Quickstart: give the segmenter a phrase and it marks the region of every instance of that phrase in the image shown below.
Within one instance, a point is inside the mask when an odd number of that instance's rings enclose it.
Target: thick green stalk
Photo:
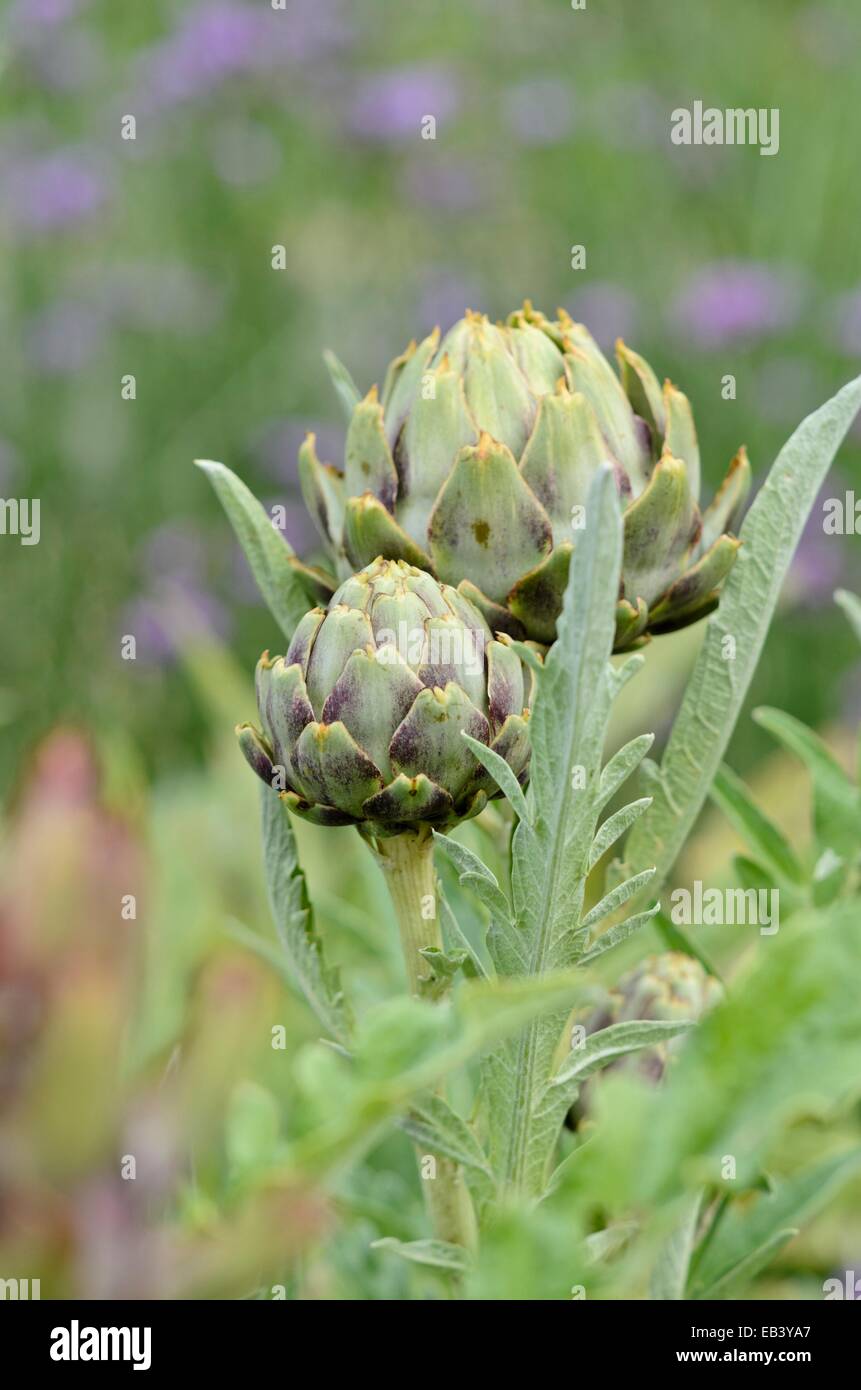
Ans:
[[[407,833],[378,841],[377,850],[397,916],[410,990],[414,995],[422,995],[422,982],[430,978],[430,966],[419,952],[427,948],[443,949],[437,909],[436,881],[433,858],[433,836],[426,826],[416,833]],[[476,1220],[470,1195],[460,1166],[445,1156],[433,1155],[434,1176],[424,1176],[424,1162],[428,1155],[418,1152],[425,1196],[435,1238],[474,1249],[476,1242]]]

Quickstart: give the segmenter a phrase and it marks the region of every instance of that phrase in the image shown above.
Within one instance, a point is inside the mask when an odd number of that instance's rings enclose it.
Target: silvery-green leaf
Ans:
[[[441,1269],[451,1273],[462,1273],[468,1270],[471,1262],[467,1251],[461,1246],[442,1241],[430,1239],[403,1242],[393,1237],[386,1237],[371,1243],[371,1249],[386,1251],[410,1262]]]
[[[651,804],[651,797],[645,797],[629,804],[613,814],[603,823],[594,838],[589,855],[588,868],[591,871],[607,851],[646,810]]]
[[[461,927],[442,889],[442,885],[438,884],[437,896],[441,927],[444,941],[451,947],[455,945],[465,952],[464,974],[476,978],[489,979],[489,974],[484,964]]]
[[[630,937],[637,931],[654,920],[660,909],[660,905],[658,901],[649,908],[611,927],[600,936],[592,947],[585,951],[580,958],[580,963],[584,965],[589,964]]]
[[[243,482],[229,469],[221,463],[196,459],[196,465],[206,473],[230,521],[260,591],[289,644],[297,625],[309,608],[307,595],[296,573],[289,563],[293,551],[272,524],[271,518]]]
[[[643,734],[631,740],[616,752],[602,770],[598,793],[598,808],[602,810],[618,789],[640,764],[654,742],[654,734]]]
[[[582,907],[586,868],[597,815],[595,806],[611,695],[611,665],[622,546],[622,529],[614,480],[610,469],[601,469],[593,478],[586,507],[587,523],[574,549],[557,638],[540,672],[531,721],[531,824],[522,820],[514,835],[512,885],[516,918],[516,941],[506,941],[507,950],[494,956],[499,971],[517,971],[538,979],[560,962],[560,943],[569,942],[572,953],[583,939],[577,928]],[[482,1089],[489,1122],[491,1158],[504,1186],[536,1194],[540,1193],[565,1110],[563,1104],[546,1105],[544,1095],[565,1020],[565,1013],[543,1017],[487,1058],[482,1072]]]
[[[586,1037],[581,1046],[572,1050],[562,1063],[549,1085],[547,1090],[564,1096],[566,1106],[572,1103],[581,1085],[588,1077],[620,1057],[669,1040],[692,1029],[695,1025],[691,1020],[633,1020],[612,1025]]]
[[[351,422],[355,407],[360,403],[362,396],[349,371],[331,350],[327,349],[323,353],[323,358],[333,384],[341,402],[348,424]]]
[[[504,758],[487,745],[481,743],[465,732],[460,735],[470,747],[478,760],[492,776],[505,795],[520,820],[529,820],[525,795],[512,769]]]
[[[654,875],[654,869],[646,869],[639,874],[618,884],[608,893],[582,918],[581,927],[591,928],[620,907],[649,882]]]
[[[664,1242],[658,1254],[650,1282],[650,1295],[653,1300],[684,1300],[691,1259],[693,1254],[698,1222],[702,1205],[703,1194],[699,1191],[684,1198],[675,1228]]]
[[[442,1097],[430,1094],[420,1099],[409,1111],[402,1121],[402,1127],[422,1150],[449,1158],[463,1167],[467,1179],[480,1205],[484,1205],[494,1194],[495,1182],[489,1161],[472,1129],[463,1118],[454,1111]]]
[[[279,797],[264,786],[261,791],[265,867],[270,906],[278,935],[287,957],[296,983],[329,1035],[344,1045],[349,1041],[352,1024],[350,1012],[341,987],[339,973],[325,962],[322,945],[314,930],[311,908],[304,876],[299,865],[295,842],[286,809]]]
[[[748,1275],[753,1259],[760,1269],[772,1255],[782,1246],[788,1228],[798,1227],[828,1203],[845,1183],[856,1175],[861,1167],[861,1148],[856,1147],[808,1167],[779,1184],[774,1191],[736,1209],[730,1207],[694,1265],[690,1283],[690,1298],[713,1298],[718,1291],[725,1292],[744,1275]]]
[[[712,779],[722,759],[758,663],[789,565],[813,504],[830,465],[861,404],[861,376],[803,421],[779,454],[769,476],[751,506],[741,529],[742,548],[723,588],[720,605],[708,621],[705,638],[661,764],[661,782],[652,806],[631,834],[625,851],[629,873],[649,864],[656,864],[658,886],[670,871],[704,803]]]
[[[461,884],[471,886],[491,913],[505,920],[511,919],[511,910],[510,905],[494,874],[473,851],[461,843],[447,836],[434,832],[434,838],[438,846],[450,860],[459,874]]]

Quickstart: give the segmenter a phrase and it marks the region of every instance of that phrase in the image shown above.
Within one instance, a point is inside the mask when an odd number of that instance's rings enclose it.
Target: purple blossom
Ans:
[[[82,149],[69,147],[9,164],[3,171],[0,199],[18,231],[43,233],[74,226],[90,218],[102,208],[108,196],[108,187],[104,173],[96,164],[93,155]]]
[[[422,118],[433,115],[439,125],[455,115],[460,105],[460,93],[453,73],[442,66],[416,65],[370,74],[359,81],[349,108],[347,122],[352,134],[364,140],[396,143],[419,137]]]
[[[26,48],[28,73],[46,89],[61,92],[79,91],[88,84],[94,84],[102,78],[105,65],[104,47],[100,36],[92,31],[70,26],[62,33],[62,42],[58,41],[53,29],[28,31],[22,37],[22,47]]]
[[[167,332],[185,335],[207,331],[218,321],[223,309],[223,293],[214,287],[203,274],[178,262],[129,262],[101,272],[99,285],[93,284],[93,293],[100,293],[106,311],[114,321],[138,330]]]
[[[7,20],[11,32],[43,30],[65,22],[75,14],[88,0],[15,0],[8,13]]]
[[[157,582],[165,578],[174,579],[188,584],[201,580],[205,572],[207,556],[205,538],[200,528],[188,521],[170,521],[157,526],[144,538],[139,551],[139,562],[142,575],[145,579]]]
[[[184,13],[175,32],[145,52],[141,66],[142,99],[145,107],[168,108],[210,92],[225,81],[235,77],[277,71],[285,63],[304,63],[346,42],[351,32],[340,0],[289,0],[286,10],[273,10],[269,4],[253,6],[231,0],[205,0]]]
[[[830,498],[843,495],[847,485],[838,472],[832,472],[818,494],[805,527],[784,586],[784,600],[795,606],[818,609],[829,603],[834,591],[845,579],[845,551],[838,539],[824,532],[823,523],[825,502]]]
[[[703,348],[716,348],[735,342],[754,339],[778,332],[791,324],[797,316],[801,299],[801,288],[797,275],[758,263],[727,260],[713,263],[691,277],[672,306],[671,316],[679,331]]]
[[[463,211],[473,208],[486,201],[486,191],[480,171],[467,162],[435,158],[429,145],[427,155],[424,150],[410,163],[404,174],[404,186],[408,197],[411,202],[452,211]]]
[[[861,356],[861,287],[857,287],[837,297],[833,305],[833,318],[835,326],[837,343],[842,351],[852,357]]]
[[[839,543],[835,543],[835,538],[824,534],[822,530],[822,514],[820,509],[815,509],[799,543],[785,587],[785,595],[794,606],[812,609],[818,609],[828,603],[834,591],[845,577],[843,557]]]
[[[503,111],[506,124],[517,139],[526,144],[547,145],[561,142],[570,135],[574,118],[574,107],[570,83],[557,77],[532,77],[515,84],[507,90],[503,99]]]
[[[168,579],[159,581],[146,593],[138,596],[125,606],[120,617],[121,635],[134,635],[136,642],[136,659],[145,664],[172,664],[181,644],[201,636],[226,638],[230,633],[230,619],[223,605],[210,594],[192,583]]]
[[[607,351],[612,348],[618,336],[630,341],[637,336],[638,308],[636,299],[626,288],[611,282],[595,282],[577,293],[570,302],[569,311],[574,319],[584,323],[603,350]]]
[[[30,320],[25,331],[26,354],[36,371],[49,375],[74,374],[87,366],[105,341],[106,325],[103,314],[93,305],[79,301],[67,300],[50,305]]]

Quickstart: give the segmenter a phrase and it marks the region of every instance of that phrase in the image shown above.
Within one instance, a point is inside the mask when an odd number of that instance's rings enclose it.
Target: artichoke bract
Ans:
[[[717,604],[719,587],[735,560],[739,542],[729,533],[749,490],[750,472],[745,450],[740,448],[716,497],[703,513],[699,508],[700,455],[690,403],[668,380],[661,386],[648,363],[618,340],[618,377],[585,327],[562,312],[550,321],[527,303],[499,326],[471,311],[441,339],[438,330],[390,364],[381,397],[375,387],[355,405],[349,427],[343,471],[317,459],[314,435],[307,437],[298,457],[303,496],[341,573],[381,555],[416,565],[455,587],[481,610],[493,631],[546,644],[553,642],[577,531],[586,524],[585,505],[591,475],[604,462],[612,464],[624,510],[623,585],[617,612],[616,651],[697,620]]]
[[[392,836],[428,823],[440,829],[478,813],[499,788],[461,736],[464,732],[501,755],[521,782],[525,780],[529,755],[528,721],[533,676],[506,637],[494,639],[481,613],[458,591],[405,562],[377,559],[341,585],[326,608],[312,608],[300,622],[285,657],[262,656],[257,668],[257,697],[262,733],[246,723],[237,730],[246,759],[261,778],[279,792],[291,811],[325,825],[357,824],[376,835]]]

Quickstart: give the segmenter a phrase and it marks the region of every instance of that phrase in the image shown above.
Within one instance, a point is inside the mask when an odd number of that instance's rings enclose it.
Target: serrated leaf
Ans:
[[[229,469],[221,463],[205,460],[195,460],[196,464],[208,477],[232,526],[261,594],[289,644],[297,625],[309,608],[307,596],[289,561],[294,552],[273,525],[266,511],[243,482]]]
[[[598,790],[598,810],[602,809],[620,787],[640,764],[654,742],[654,734],[643,734],[631,740],[616,752],[603,769]]]
[[[580,965],[590,964],[610,950],[619,945],[655,919],[660,909],[660,905],[657,901],[649,908],[611,927],[600,936],[591,947],[584,951],[580,959]]]
[[[590,928],[598,923],[625,904],[632,896],[645,887],[654,875],[654,869],[649,868],[617,885],[606,894],[582,919],[581,927]]]
[[[326,964],[320,939],[315,933],[310,902],[286,808],[280,798],[267,787],[261,787],[261,798],[265,870],[270,907],[280,942],[288,959],[294,980],[327,1033],[342,1044],[349,1043],[352,1025],[351,1015],[341,987],[339,972]]]
[[[437,845],[450,860],[458,872],[460,884],[472,887],[484,904],[493,915],[505,920],[511,920],[511,905],[493,873],[470,848],[449,837],[434,831],[434,838]]]
[[[440,883],[437,893],[441,927],[444,939],[450,945],[454,943],[467,954],[464,964],[464,974],[476,978],[489,979],[488,971],[460,925],[444,893]]]
[[[630,803],[613,814],[602,824],[592,843],[587,868],[591,871],[607,851],[651,805],[651,797],[646,797]]]
[[[721,765],[716,772],[710,793],[712,799],[741,836],[778,879],[800,885],[804,879],[804,871],[793,849],[781,831],[757,805],[742,780],[726,765]]]
[[[485,1049],[520,1031],[534,1018],[546,1014],[566,1016],[572,1008],[584,1004],[591,984],[585,971],[566,971],[534,979],[465,982],[457,992],[439,1004],[406,996],[387,1001],[366,1013],[356,1034],[351,1055],[352,1096],[339,1095],[330,1123],[320,1125],[293,1146],[290,1157],[294,1171],[315,1175],[358,1155],[384,1131],[389,1121],[443,1082],[452,1073]]]
[[[697,1228],[702,1202],[702,1194],[697,1192],[683,1200],[681,1213],[675,1228],[663,1244],[657,1256],[650,1283],[651,1299],[661,1301],[675,1301],[684,1299],[690,1264],[693,1253]]]
[[[861,1148],[855,1148],[809,1167],[783,1182],[770,1194],[729,1208],[695,1268],[690,1284],[690,1298],[712,1298],[718,1290],[725,1291],[749,1271],[750,1263],[761,1255],[771,1258],[776,1251],[775,1241],[787,1235],[787,1228],[798,1227],[808,1220],[834,1197],[842,1185],[861,1169]]]
[[[636,674],[645,666],[645,657],[640,653],[636,652],[629,656],[618,666],[612,668],[610,679],[612,700],[616,697]]]
[[[486,1205],[495,1192],[495,1182],[488,1158],[470,1126],[440,1096],[428,1095],[420,1100],[402,1120],[402,1127],[421,1149],[449,1158],[461,1166],[480,1206]]]
[[[529,820],[529,815],[525,795],[511,768],[504,758],[487,745],[481,743],[463,731],[461,736],[470,747],[478,760],[490,774],[503,792],[520,820]]]
[[[347,423],[351,422],[354,410],[361,400],[361,394],[349,371],[331,350],[325,349],[322,355],[333,384],[343,407]]]
[[[661,781],[653,805],[631,834],[626,852],[629,873],[653,863],[657,866],[657,887],[663,882],[681,850],[704,803],[714,774],[722,759],[757,666],[789,564],[826,473],[861,404],[861,376],[803,421],[781,451],[766,481],[751,506],[741,530],[742,548],[724,584],[719,607],[708,621],[705,638],[663,757]]]
[[[582,1045],[572,1051],[562,1064],[547,1089],[565,1097],[566,1108],[572,1104],[580,1087],[587,1078],[620,1057],[669,1040],[692,1029],[696,1025],[690,1020],[634,1020],[611,1025],[586,1037]]]
[[[494,956],[499,971],[521,971],[538,980],[560,959],[560,943],[567,942],[573,952],[582,938],[576,929],[582,907],[587,862],[597,817],[596,798],[614,680],[610,660],[614,636],[622,547],[621,519],[612,471],[603,468],[593,478],[586,505],[587,525],[575,545],[556,639],[540,672],[530,725],[532,750],[531,783],[532,826],[521,820],[513,838],[512,888],[517,938]],[[566,1014],[544,1017],[488,1058],[482,1070],[482,1091],[489,1120],[491,1157],[504,1186],[535,1194],[541,1192],[564,1112],[541,1104]]]
[[[371,1249],[388,1252],[410,1262],[441,1269],[451,1273],[464,1273],[470,1268],[471,1262],[467,1251],[461,1246],[442,1241],[429,1239],[403,1242],[394,1237],[386,1237],[371,1243]]]

